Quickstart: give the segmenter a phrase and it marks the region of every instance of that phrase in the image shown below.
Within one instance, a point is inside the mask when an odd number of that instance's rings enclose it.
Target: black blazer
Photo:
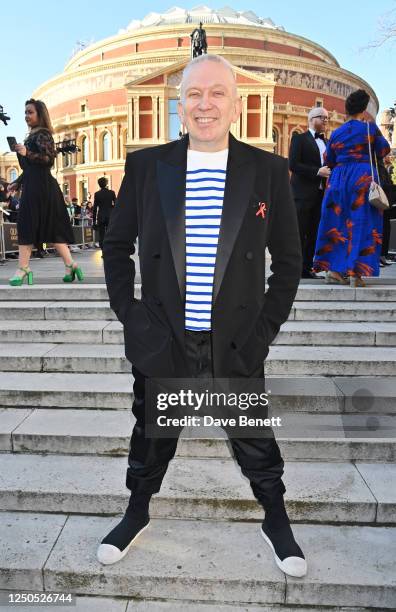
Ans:
[[[94,193],[93,218],[94,224],[98,223],[99,224],[109,220],[114,204],[116,200],[116,196],[115,192],[107,188],[103,188]]]
[[[214,280],[212,311],[213,364],[216,377],[249,376],[261,366],[271,343],[289,314],[299,283],[302,261],[296,214],[290,191],[287,160],[238,141],[230,134],[226,182]],[[185,189],[188,135],[179,140],[128,154],[125,166],[125,174],[105,238],[103,248],[105,276],[112,309],[124,325],[125,351],[127,358],[146,376],[188,377],[185,347]],[[142,300],[134,299],[135,264],[129,256],[135,252],[134,242],[139,235],[139,253],[142,284]],[[265,250],[267,246],[272,254],[272,275],[268,281],[269,289],[265,293]],[[264,218],[257,214],[260,203],[265,203],[267,210]]]
[[[292,137],[289,153],[289,168],[292,173],[291,178],[291,185],[294,198],[297,199],[306,200],[308,206],[312,200],[317,198],[319,188],[322,180],[320,176],[316,175],[322,164],[319,150],[314,138],[309,130],[307,131],[301,134],[294,133]],[[324,178],[321,185],[325,186]]]

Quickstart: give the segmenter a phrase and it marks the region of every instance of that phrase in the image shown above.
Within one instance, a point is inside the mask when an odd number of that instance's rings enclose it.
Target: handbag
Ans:
[[[378,183],[374,180],[374,176],[372,156],[372,152],[371,148],[370,139],[369,122],[367,122],[368,144],[370,159],[371,172],[372,180],[369,189],[368,199],[370,204],[374,207],[380,210],[388,210],[390,207],[388,199],[384,191],[381,186],[380,181],[378,168],[377,157],[375,153],[375,160],[378,178]]]

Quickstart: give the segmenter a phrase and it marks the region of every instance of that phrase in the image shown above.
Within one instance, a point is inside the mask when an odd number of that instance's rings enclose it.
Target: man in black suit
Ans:
[[[291,185],[297,212],[301,244],[303,253],[302,278],[319,278],[312,271],[313,260],[319,223],[321,214],[321,208],[326,179],[330,176],[330,170],[324,163],[324,155],[326,148],[324,133],[328,119],[328,112],[322,107],[315,107],[308,113],[308,130],[301,134],[294,133],[292,137],[289,154],[289,167],[292,173],[291,178]]]
[[[177,438],[145,438],[145,381],[149,377],[180,378],[264,379],[263,362],[281,325],[288,317],[298,286],[301,268],[301,253],[296,214],[290,191],[287,160],[240,142],[229,133],[231,124],[239,119],[241,107],[232,66],[220,56],[204,55],[190,61],[183,74],[179,115],[189,135],[171,143],[127,154],[125,174],[104,242],[104,268],[111,306],[124,326],[125,351],[135,377],[133,412],[136,418],[130,446],[126,483],[131,492],[130,502],[122,520],[101,542],[97,553],[100,563],[111,564],[124,557],[134,540],[149,524],[149,504],[151,496],[159,491],[169,462],[176,452]],[[294,538],[284,504],[283,461],[274,435],[248,438],[229,438],[235,457],[265,513],[261,534],[274,552],[276,564],[286,573],[299,577],[306,573],[306,560]],[[131,256],[138,233],[142,291],[142,300],[134,299],[135,265]],[[265,253],[267,246],[272,256],[271,275],[265,292]]]
[[[93,218],[93,226],[99,230],[99,246],[103,251],[103,242],[105,234],[109,224],[111,213],[116,201],[116,196],[115,192],[107,188],[108,182],[105,177],[98,178],[98,183],[100,190],[94,193]]]

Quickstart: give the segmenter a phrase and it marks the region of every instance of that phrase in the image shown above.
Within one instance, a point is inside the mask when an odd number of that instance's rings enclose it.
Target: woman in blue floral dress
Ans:
[[[372,180],[368,142],[368,131],[364,116],[369,100],[369,95],[363,90],[357,90],[348,97],[345,105],[348,118],[345,124],[333,132],[327,146],[325,161],[332,170],[323,200],[313,267],[313,271],[326,271],[326,281],[347,284],[345,277],[349,277],[351,286],[365,286],[362,276],[379,276],[379,264],[382,240],[383,212],[372,206],[368,200],[369,187]],[[368,123],[372,152],[381,159],[389,153],[390,147],[375,123]],[[375,181],[379,179],[374,168]]]

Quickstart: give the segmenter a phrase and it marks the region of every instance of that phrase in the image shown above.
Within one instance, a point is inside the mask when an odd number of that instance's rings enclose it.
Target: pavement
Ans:
[[[99,283],[104,282],[104,278],[103,261],[101,257],[101,249],[93,248],[72,253],[73,258],[81,265],[85,276],[84,283]],[[44,283],[46,284],[59,283],[64,273],[63,265],[59,257],[52,255],[43,259],[31,258],[31,268],[33,272],[35,283]],[[391,284],[396,284],[396,261],[395,263],[380,270],[380,277],[367,279],[367,284],[382,284],[386,285]],[[0,266],[0,285],[7,284],[8,280],[14,273],[17,264],[17,260],[6,260],[6,265]],[[324,278],[321,280],[316,280],[304,279],[304,285],[319,285],[324,284]],[[134,257],[138,281],[140,277],[138,256],[135,253]],[[269,267],[271,258],[267,258],[267,275],[270,274]]]

